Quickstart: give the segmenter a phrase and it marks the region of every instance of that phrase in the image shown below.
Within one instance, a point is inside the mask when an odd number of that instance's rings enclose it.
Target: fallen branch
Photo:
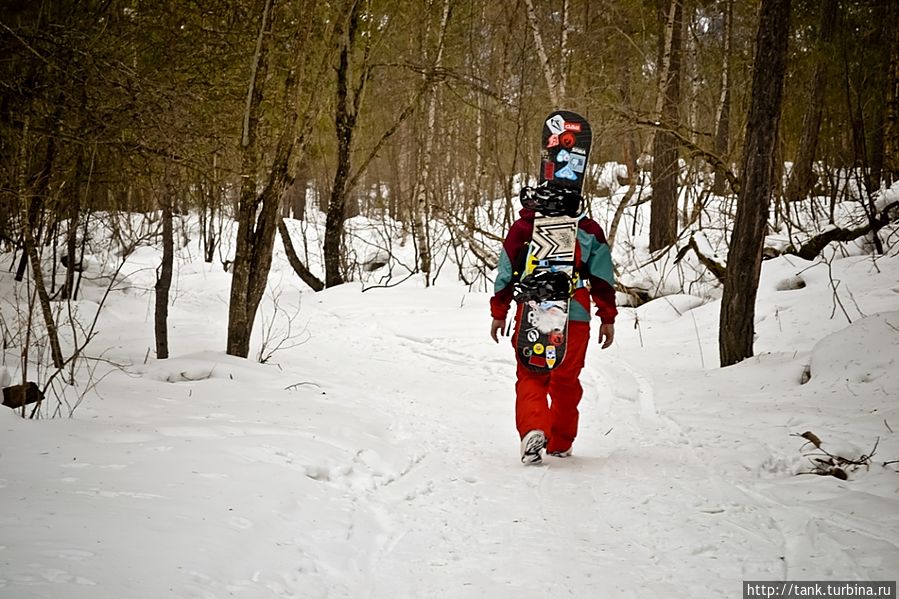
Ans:
[[[678,252],[675,259],[675,265],[681,261],[688,251],[692,249],[701,264],[704,266],[715,276],[719,283],[723,284],[726,276],[726,266],[703,254],[698,245],[694,236],[691,236],[688,244],[681,248]]]
[[[810,471],[803,472],[799,474],[812,474],[824,476],[832,476],[841,480],[848,480],[848,472],[853,472],[861,467],[869,468],[871,464],[871,459],[875,454],[879,444],[880,437],[878,436],[871,451],[867,454],[863,454],[859,457],[854,459],[831,453],[822,447],[822,442],[819,437],[810,431],[804,433],[790,435],[802,438],[813,445],[819,453],[804,454],[810,461],[813,467]],[[890,462],[882,464],[885,466]]]
[[[631,287],[616,281],[615,289],[631,298],[630,307],[638,307],[654,299],[649,290],[636,287]]]
[[[871,233],[875,234],[886,225],[891,223],[895,219],[899,217],[895,215],[899,212],[899,200],[886,206],[878,216],[862,227],[852,228],[844,228],[836,227],[827,230],[813,237],[807,241],[798,249],[789,250],[786,252],[807,260],[812,260],[832,242],[849,242]]]
[[[323,290],[325,286],[323,282],[314,275],[302,262],[297,255],[292,242],[286,225],[281,218],[278,223],[278,228],[287,257],[289,262],[300,279],[316,292]]]

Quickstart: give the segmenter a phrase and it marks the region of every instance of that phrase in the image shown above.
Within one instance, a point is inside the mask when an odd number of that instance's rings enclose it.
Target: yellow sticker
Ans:
[[[533,349],[535,354],[539,355],[543,353],[544,351],[544,347],[542,344],[538,343],[534,345]]]

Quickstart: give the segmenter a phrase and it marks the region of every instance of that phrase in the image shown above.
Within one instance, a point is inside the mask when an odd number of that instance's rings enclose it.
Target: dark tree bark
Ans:
[[[66,254],[67,258],[64,284],[60,295],[61,299],[73,299],[76,267],[81,264],[76,260],[77,244],[77,231],[80,213],[80,200],[79,189],[83,164],[83,154],[79,152],[76,163],[74,182],[69,191],[68,224],[66,235]]]
[[[429,65],[426,75],[406,106],[399,113],[394,121],[380,136],[355,169],[351,168],[354,138],[363,100],[363,96],[371,75],[373,66],[370,59],[372,36],[370,31],[363,36],[358,30],[362,19],[362,2],[353,1],[346,27],[342,32],[338,59],[335,102],[335,118],[337,149],[337,163],[328,204],[323,247],[325,267],[325,286],[330,287],[342,284],[343,229],[348,213],[349,194],[355,189],[363,175],[385,145],[416,110],[423,97],[433,85],[438,74],[433,64]],[[350,59],[357,53],[357,35],[365,41],[358,64],[351,70]],[[351,81],[351,71],[361,72],[355,81]],[[442,34],[439,43],[443,43]]]
[[[876,24],[875,41],[874,45],[880,48],[878,55],[879,63],[874,69],[875,93],[873,115],[873,127],[871,145],[871,190],[875,191],[879,189],[884,178],[886,162],[886,138],[888,111],[891,55],[893,51],[890,45],[891,37],[899,26],[895,20],[895,2],[878,4],[874,11]]]
[[[893,27],[888,36],[890,52],[889,65],[887,76],[887,93],[884,141],[884,171],[888,185],[899,179],[899,27]],[[899,18],[899,8],[892,2],[888,11],[888,23],[896,23]]]
[[[680,79],[682,12],[681,0],[671,0],[670,10],[673,14],[673,20],[668,21],[665,34],[670,42],[662,47],[662,61],[668,65],[666,80],[666,69],[662,69],[662,79],[660,83],[660,93],[663,99],[662,104],[661,121],[664,126],[655,133],[653,145],[652,190],[649,250],[655,251],[676,243],[678,231],[677,212],[678,178],[679,170],[677,137],[668,129],[676,127],[678,114],[677,109],[680,98]]]
[[[272,20],[273,0],[267,0],[263,9],[258,39],[251,67],[251,73],[241,139],[241,174],[237,216],[238,223],[229,304],[227,354],[244,357],[249,354],[249,341],[253,320],[248,299],[256,234],[255,225],[259,204],[256,175],[258,170],[257,143],[257,129],[260,118],[264,84],[268,67],[268,52],[272,30]]]
[[[205,230],[203,234],[204,242],[204,261],[207,263],[212,263],[214,258],[216,248],[218,243],[216,225],[215,223],[217,206],[219,205],[219,201],[212,201],[208,207],[208,211],[204,208],[202,212],[205,224]]]
[[[172,194],[166,185],[166,191],[161,203],[162,215],[162,247],[163,251],[162,260],[158,272],[155,287],[155,315],[154,320],[157,359],[167,359],[169,355],[167,322],[168,324],[168,306],[173,275],[174,253],[174,242],[172,201]]]
[[[829,48],[834,37],[836,17],[839,8],[837,0],[822,0],[820,7],[820,14],[818,36],[819,47],[812,82],[811,94],[803,116],[799,148],[787,186],[785,197],[786,201],[791,202],[799,201],[805,198],[815,184],[816,177],[813,171],[813,165],[816,153],[823,110],[827,79],[827,70],[833,55]]]
[[[268,67],[268,48],[272,30],[271,15],[273,0],[268,0],[260,29],[260,39],[254,59],[245,118],[242,146],[243,171],[241,181],[238,232],[229,307],[227,354],[245,357],[249,354],[249,344],[256,313],[264,292],[270,270],[276,230],[280,218],[279,209],[284,193],[290,182],[288,166],[295,147],[298,143],[296,128],[299,112],[294,100],[299,83],[296,69],[288,75],[286,82],[284,124],[273,153],[272,163],[267,180],[261,192],[257,193],[257,128],[261,114],[262,91]]]
[[[51,178],[53,173],[57,155],[57,137],[59,125],[59,102],[55,112],[47,118],[48,128],[53,132],[48,137],[44,156],[40,171],[35,174],[32,181],[28,185],[28,189],[32,190],[33,196],[28,203],[29,207],[27,212],[28,230],[33,239],[35,244],[40,244],[43,215],[45,204],[49,194]],[[15,276],[15,281],[22,281],[26,270],[28,253],[24,251]],[[29,137],[29,132],[26,124],[22,142],[23,152]],[[19,168],[27,169],[27,161],[22,160]],[[26,190],[23,185],[22,190]]]
[[[774,187],[774,158],[781,111],[788,39],[790,28],[791,0],[763,0],[760,11],[751,95],[742,160],[742,185],[731,240],[720,315],[719,348],[721,366],[728,366],[753,355],[754,319],[756,298],[771,195]]]
[[[295,154],[302,158],[312,126],[318,115],[317,94],[310,92],[302,107],[297,100],[299,90],[306,86],[313,89],[321,83],[328,64],[327,53],[317,51],[323,48],[309,42],[325,35],[328,39],[324,45],[332,44],[333,29],[313,18],[290,24],[298,26],[296,48],[285,82],[282,98],[280,130],[271,153],[271,162],[262,186],[259,175],[263,152],[257,145],[258,127],[262,113],[263,87],[267,77],[274,0],[266,0],[251,71],[241,144],[242,171],[238,213],[238,229],[229,308],[227,354],[245,357],[249,354],[249,343],[257,311],[266,288],[271,265],[277,228],[281,221],[280,210],[286,191],[292,183],[289,167]],[[314,54],[310,48],[318,48]]]
[[[300,279],[316,292],[321,291],[325,287],[324,283],[311,272],[300,259],[296,252],[290,237],[287,227],[282,219],[278,224],[278,231],[280,236],[289,262],[293,269]]]
[[[335,121],[337,145],[337,163],[328,204],[323,248],[325,268],[325,285],[330,287],[342,284],[344,279],[341,267],[343,228],[346,217],[346,210],[352,143],[355,131],[359,102],[368,76],[363,75],[351,99],[349,81],[349,57],[354,48],[359,20],[360,2],[355,2],[350,14],[347,26],[341,40],[337,70]]]
[[[849,56],[850,50],[850,41],[858,34],[847,18],[842,21],[841,49],[844,77],[844,88],[851,129],[851,141],[855,165],[855,177],[867,200],[865,204],[866,214],[873,230],[876,224],[875,188],[872,176],[871,159],[865,110],[868,99],[864,91],[869,91],[865,76],[855,77]],[[877,254],[884,254],[883,242],[876,233],[871,237]]]
[[[307,202],[308,182],[302,170],[285,193],[284,209],[286,213],[285,216],[297,220],[305,220],[305,215]]]

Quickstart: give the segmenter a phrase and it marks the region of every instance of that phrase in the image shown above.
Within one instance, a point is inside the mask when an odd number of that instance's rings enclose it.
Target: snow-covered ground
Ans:
[[[366,289],[354,283],[314,294],[298,282],[279,253],[272,276],[274,291],[265,299],[252,352],[266,345],[267,364],[224,355],[229,274],[182,249],[170,317],[171,359],[153,359],[152,288],[158,252],[141,248],[126,264],[127,286],[109,295],[89,354],[103,357],[73,418],[27,420],[0,408],[0,598],[447,597],[735,597],[746,579],[895,580],[899,571],[899,464],[899,453],[899,255],[858,255],[811,263],[787,256],[765,262],[757,312],[757,357],[726,369],[717,369],[718,301],[680,294],[621,311],[613,348],[591,347],[582,379],[586,388],[574,457],[523,468],[514,423],[514,354],[507,341],[495,346],[489,339],[488,293],[451,282],[451,272],[429,289],[416,277],[397,287]],[[847,468],[849,479],[804,474],[818,450],[797,435],[812,431],[830,453],[856,459],[877,449],[869,467]],[[78,309],[90,314],[102,291],[88,286]],[[0,287],[11,298],[12,274],[3,272]],[[5,365],[16,379],[17,358],[7,353]]]

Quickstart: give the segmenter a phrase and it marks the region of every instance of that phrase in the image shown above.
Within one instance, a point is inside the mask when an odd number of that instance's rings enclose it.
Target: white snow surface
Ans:
[[[170,313],[171,359],[152,358],[155,249],[134,253],[124,270],[129,284],[111,293],[89,353],[103,359],[72,418],[29,420],[0,408],[0,598],[349,598],[736,597],[744,579],[895,580],[899,571],[899,466],[882,464],[899,457],[899,256],[852,256],[811,263],[785,256],[765,263],[756,313],[757,356],[730,368],[717,369],[718,302],[681,294],[620,312],[614,346],[602,352],[594,341],[588,352],[579,433],[572,457],[521,466],[514,420],[514,354],[507,339],[497,346],[489,340],[488,294],[444,279],[427,289],[416,276],[396,287],[367,289],[352,283],[314,294],[297,281],[279,254],[271,278],[277,290],[264,299],[250,355],[258,355],[266,335],[290,339],[263,364],[224,354],[230,275],[182,249]],[[877,449],[869,467],[850,469],[848,480],[806,474],[817,451],[798,436],[809,430],[819,437],[825,450],[856,459]],[[91,315],[99,296],[88,287],[78,308]],[[7,353],[5,375],[21,381],[15,356]],[[0,287],[10,303],[13,275],[3,272]]]

